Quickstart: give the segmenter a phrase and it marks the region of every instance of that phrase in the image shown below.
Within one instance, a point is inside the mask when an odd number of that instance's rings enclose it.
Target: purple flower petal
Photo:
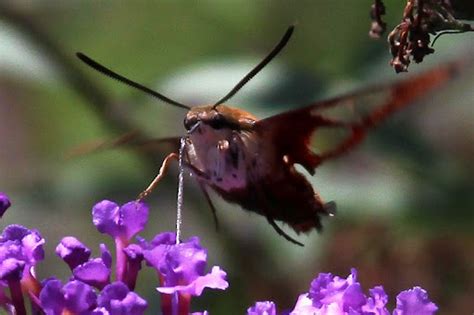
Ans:
[[[138,243],[143,250],[142,252],[147,265],[159,270],[166,253],[168,252],[170,248],[176,244],[176,237],[175,233],[169,232],[165,232],[156,235],[150,242],[148,242],[142,238],[137,237]]]
[[[364,304],[366,304],[366,298],[362,290],[360,283],[355,283],[353,284],[348,286],[343,295],[343,309],[348,312],[352,310],[359,312]]]
[[[276,315],[276,307],[274,303],[270,301],[264,301],[262,302],[256,302],[255,305],[247,309],[247,315]]]
[[[198,277],[192,281],[187,285],[166,286],[158,287],[157,289],[160,293],[171,294],[177,292],[187,293],[196,296],[200,296],[205,288],[208,288],[224,290],[228,287],[228,283],[225,279],[227,274],[217,266],[214,266],[209,274],[202,276]]]
[[[45,240],[41,236],[38,231],[32,230],[29,234],[25,236],[22,240],[23,249],[29,260],[30,265],[35,265],[39,261],[44,260],[44,252],[43,245],[45,244]]]
[[[97,297],[92,287],[87,284],[76,280],[74,280],[67,283],[63,288],[64,295],[67,309],[75,314],[81,314],[84,312],[92,310],[96,305],[97,301]]]
[[[12,225],[7,226],[0,237],[0,241],[3,242],[8,241],[6,240],[16,241],[20,240],[31,232],[30,230],[25,227],[16,224],[12,224]]]
[[[76,238],[71,236],[68,236],[63,238],[56,248],[56,254],[60,257],[67,263],[71,270],[72,270],[79,265],[85,262],[90,258],[91,252],[89,248],[88,248]]]
[[[209,312],[207,311],[203,311],[201,312],[195,312],[189,314],[191,315],[209,315]]]
[[[41,305],[46,314],[61,314],[65,307],[65,301],[64,294],[62,291],[62,282],[56,279],[51,279],[44,284],[43,288],[40,293],[39,300],[40,298]]]
[[[76,267],[73,271],[73,274],[76,279],[86,283],[99,289],[101,289],[110,282],[110,270],[99,257],[95,259],[92,259],[85,263]]]
[[[18,281],[22,278],[24,267],[25,269],[25,262],[21,260],[19,260],[15,258],[6,258],[8,259],[3,259],[0,263],[0,280],[9,281]]]
[[[46,314],[62,314],[66,313],[77,314],[83,314],[95,308],[97,297],[92,288],[88,285],[79,281],[72,281],[63,286],[60,280],[54,279],[49,279],[44,285],[39,297],[40,303]]]
[[[296,315],[317,314],[321,314],[320,309],[316,308],[313,304],[313,302],[311,298],[309,298],[308,294],[301,294],[298,298],[295,307],[290,313],[290,315]]]
[[[117,237],[120,233],[120,227],[122,223],[122,220],[120,212],[120,207],[116,203],[107,200],[103,200],[95,205],[92,210],[93,223],[99,231],[99,232],[111,235],[113,237]]]
[[[165,280],[164,286],[171,286],[189,284],[197,278],[205,274],[205,272],[207,261],[207,251],[199,245],[199,241],[197,237],[191,238],[187,241],[170,247],[169,248],[165,255],[165,259],[160,262],[159,269],[160,273],[164,276]]]
[[[148,266],[150,266],[159,271],[160,267],[163,263],[164,258],[165,260],[165,255],[169,250],[172,245],[160,245],[148,250],[143,250],[143,255],[146,262]]]
[[[107,310],[103,307],[99,307],[95,309],[88,315],[110,315],[109,311]]]
[[[105,244],[100,244],[99,247],[100,247],[101,257],[102,260],[105,265],[106,266],[110,269],[112,265],[112,256],[110,252]]]
[[[143,256],[143,248],[136,244],[129,244],[124,250],[125,253],[129,261],[142,261],[144,257]]]
[[[116,203],[106,200],[104,200],[96,204],[93,208],[93,223],[101,233],[107,234],[115,238],[122,238],[128,240],[130,240],[134,235],[142,230],[146,224],[148,219],[148,206],[144,203],[138,203],[134,201],[127,203],[120,207]]]
[[[429,300],[428,295],[426,291],[420,287],[415,287],[412,289],[403,291],[397,295],[397,304],[396,308],[393,312],[393,315],[430,315],[435,313],[439,309],[434,303]]]
[[[0,193],[0,219],[6,211],[11,205],[11,203],[8,197],[5,193],[1,192]]]
[[[137,237],[138,242],[140,246],[144,249],[150,249],[155,247],[159,245],[175,245],[176,243],[176,233],[172,232],[164,232],[159,234],[158,234],[149,242],[140,237]]]
[[[102,291],[99,296],[98,301],[98,306],[104,308],[109,311],[111,315],[118,314],[122,314],[139,315],[143,314],[147,306],[146,301],[139,296],[134,292],[129,290],[127,286],[121,282],[114,282],[114,283],[107,285]]]

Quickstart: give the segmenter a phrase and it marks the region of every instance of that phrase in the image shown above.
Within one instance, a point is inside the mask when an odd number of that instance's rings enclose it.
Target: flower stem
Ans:
[[[23,295],[20,282],[19,280],[9,280],[8,283],[10,289],[11,297],[12,302],[15,308],[16,312],[17,315],[26,315],[26,308],[25,308]]]
[[[179,301],[178,306],[178,315],[187,315],[190,313],[191,295],[186,293],[178,293],[178,297]]]
[[[139,261],[133,260],[129,260],[128,262],[127,269],[127,273],[125,277],[124,281],[129,288],[132,292],[135,288],[139,270],[141,269],[141,262]]]
[[[168,294],[161,294],[161,310],[163,315],[173,315],[172,299],[172,295]]]
[[[33,269],[31,269],[28,273],[24,274],[23,278],[21,280],[21,284],[23,292],[27,292],[37,297],[39,296],[41,289],[41,285],[34,275]]]
[[[31,309],[33,314],[42,314],[41,304],[39,300],[39,296],[41,289],[41,285],[34,275],[35,274],[33,266],[27,274],[25,274],[21,280],[21,285],[23,292],[27,294],[31,302]]]
[[[116,252],[116,280],[119,281],[124,281],[127,270],[127,258],[123,250],[128,244],[128,241],[118,237],[119,238],[115,238]]]

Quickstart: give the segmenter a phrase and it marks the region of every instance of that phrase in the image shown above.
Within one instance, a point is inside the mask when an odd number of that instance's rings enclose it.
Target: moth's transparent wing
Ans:
[[[338,157],[352,149],[364,139],[368,131],[398,110],[403,108],[433,91],[442,85],[455,75],[465,62],[444,63],[438,67],[391,84],[372,87],[331,99],[315,103],[303,108],[289,111],[258,121],[255,126],[255,130],[261,134],[265,139],[274,145],[275,158],[280,160],[284,158],[289,163],[297,163],[306,168],[309,173],[314,174],[316,167],[326,160]],[[347,135],[330,149],[315,153],[310,148],[311,137],[322,128],[335,128],[345,130]]]
[[[73,148],[65,154],[67,159],[75,158],[86,155],[119,148],[129,148],[135,150],[143,151],[151,154],[156,153],[163,153],[178,152],[180,139],[179,137],[153,138],[149,138],[145,137],[140,133],[136,131],[132,131],[121,135],[115,138],[106,140],[95,140],[83,143]]]

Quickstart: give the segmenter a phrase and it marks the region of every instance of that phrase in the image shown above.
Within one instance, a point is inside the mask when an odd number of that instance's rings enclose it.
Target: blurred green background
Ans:
[[[62,235],[75,235],[98,253],[98,242],[111,243],[92,226],[90,209],[98,200],[107,199],[124,202],[134,199],[148,184],[158,171],[163,153],[153,156],[131,150],[113,150],[69,160],[64,157],[73,148],[90,141],[112,139],[124,132],[137,129],[152,137],[180,136],[184,131],[182,124],[185,112],[162,103],[94,72],[74,58],[75,52],[82,51],[118,72],[147,85],[178,101],[190,104],[201,104],[215,101],[228,92],[240,78],[270,50],[290,24],[297,22],[296,32],[282,54],[228,103],[264,117],[374,83],[400,79],[407,74],[396,75],[388,64],[390,58],[385,40],[374,41],[368,37],[370,0],[336,1],[29,1],[3,1],[0,8],[0,190],[9,194],[14,205],[1,221],[1,226],[16,223],[39,229],[47,241],[45,261],[36,269],[41,279],[55,274],[66,280],[68,269],[53,252]],[[311,279],[319,272],[333,272],[345,277],[354,266],[365,289],[383,284],[394,305],[396,292],[419,285],[428,290],[430,296],[441,308],[440,314],[466,314],[474,311],[474,123],[474,72],[471,67],[457,80],[400,113],[372,132],[364,144],[348,155],[322,166],[312,180],[323,198],[338,202],[338,215],[324,221],[326,231],[298,237],[307,245],[301,249],[278,236],[264,218],[244,211],[212,194],[221,223],[220,231],[215,230],[210,210],[192,178],[186,177],[183,237],[198,235],[209,250],[209,265],[221,265],[228,273],[230,288],[224,292],[208,292],[193,301],[193,311],[207,309],[213,314],[241,314],[257,300],[275,300],[280,310],[292,308],[299,294],[308,290]],[[151,206],[150,222],[142,235],[148,238],[159,232],[174,229],[175,224],[176,166],[149,199]],[[423,64],[410,66],[410,73],[474,52],[473,34],[444,36],[437,42],[435,54],[427,57]],[[150,302],[150,314],[159,310],[154,272],[143,271],[139,279],[138,292]],[[394,28],[401,16],[403,1],[386,1],[388,29]],[[318,139],[329,144],[332,138]]]

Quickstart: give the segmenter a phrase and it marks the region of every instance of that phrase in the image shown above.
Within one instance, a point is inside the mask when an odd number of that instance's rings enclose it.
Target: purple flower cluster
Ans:
[[[327,273],[321,273],[312,281],[309,292],[300,295],[293,310],[288,313],[292,315],[389,315],[390,313],[387,308],[388,297],[382,286],[377,286],[369,290],[369,296],[365,295],[362,290],[361,285],[357,280],[356,270],[352,269],[350,274],[346,279]],[[427,292],[418,286],[412,289],[404,291],[397,295],[397,303],[392,315],[429,315],[433,314],[438,310],[437,306],[428,299]],[[276,315],[277,311],[274,303],[270,301],[258,302],[252,307],[247,310],[247,315]]]
[[[73,236],[65,236],[56,247],[56,253],[71,269],[71,277],[64,283],[53,277],[40,282],[35,275],[34,269],[36,264],[44,258],[43,246],[45,241],[38,232],[19,225],[11,225],[5,228],[0,237],[0,304],[7,312],[21,315],[26,314],[24,295],[28,296],[31,301],[32,313],[93,315],[104,314],[126,314],[139,315],[144,313],[148,303],[134,291],[136,281],[143,262],[157,271],[157,294],[161,295],[162,314],[190,314],[191,296],[200,296],[205,288],[226,289],[228,285],[225,272],[216,266],[212,267],[211,272],[206,274],[207,250],[202,248],[197,237],[177,243],[175,234],[170,232],[158,234],[150,241],[137,237],[137,242],[132,242],[132,238],[144,228],[148,220],[148,208],[144,203],[130,202],[120,206],[113,202],[105,200],[96,204],[92,211],[93,223],[99,231],[112,237],[115,242],[115,280],[112,276],[113,258],[108,248],[103,244],[99,245],[100,257],[91,257],[91,250]],[[0,193],[0,216],[10,205],[10,201],[5,194]]]
[[[96,204],[92,210],[93,223],[100,232],[113,238],[115,243],[115,260],[105,244],[99,244],[100,256],[91,258],[91,250],[74,236],[63,237],[56,248],[56,254],[70,267],[71,275],[65,282],[53,277],[40,281],[36,278],[35,267],[44,257],[43,246],[45,242],[38,231],[15,225],[8,225],[0,235],[0,306],[11,314],[23,315],[27,313],[24,298],[28,297],[34,314],[60,315],[67,314],[90,315],[141,315],[147,310],[147,302],[134,291],[138,275],[143,265],[153,268],[157,275],[157,292],[160,296],[162,315],[208,315],[208,311],[191,313],[190,306],[192,296],[200,296],[205,288],[227,289],[226,272],[216,265],[207,273],[207,250],[202,247],[197,237],[192,237],[186,241],[177,242],[175,233],[167,232],[159,234],[149,241],[135,235],[143,230],[148,220],[148,207],[144,203],[130,202],[120,206],[113,202],[105,200]],[[388,297],[380,285],[371,289],[368,296],[364,294],[354,268],[346,279],[322,272],[312,281],[309,292],[300,295],[293,310],[283,313],[293,315],[390,315],[387,307]],[[393,315],[429,315],[437,312],[437,306],[428,299],[427,292],[419,287],[399,293]],[[277,315],[277,306],[271,301],[258,302],[247,310],[247,315]],[[0,192],[0,218],[11,204],[7,196]]]

